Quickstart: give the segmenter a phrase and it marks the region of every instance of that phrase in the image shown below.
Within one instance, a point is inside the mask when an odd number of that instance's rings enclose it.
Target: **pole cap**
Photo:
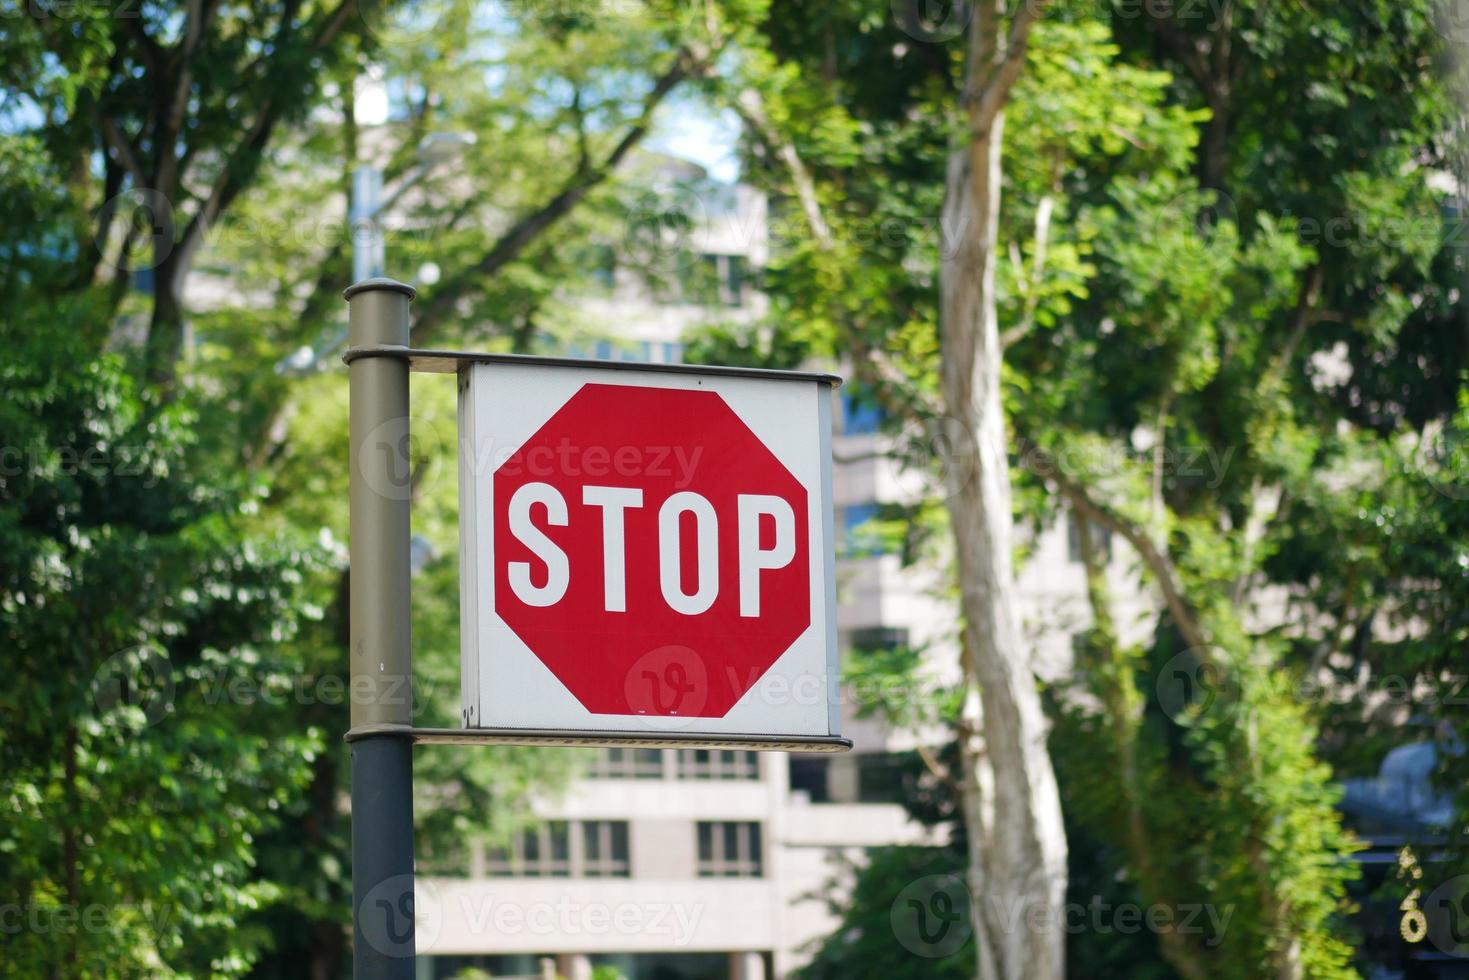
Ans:
[[[414,287],[405,283],[386,277],[374,277],[359,281],[346,288],[343,293],[344,299],[349,301],[359,294],[371,291],[387,291],[396,292],[406,295],[411,302],[416,296],[416,291]]]

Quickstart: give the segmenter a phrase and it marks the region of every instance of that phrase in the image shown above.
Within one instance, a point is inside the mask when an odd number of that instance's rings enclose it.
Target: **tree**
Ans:
[[[0,610],[11,680],[0,699],[0,788],[10,813],[0,834],[0,880],[14,907],[7,925],[6,969],[20,976],[83,977],[241,975],[269,943],[268,934],[238,925],[255,908],[276,900],[278,885],[257,879],[254,837],[271,832],[301,790],[329,735],[322,728],[294,724],[289,708],[226,693],[290,690],[292,647],[304,618],[302,585],[321,557],[295,534],[251,535],[248,514],[259,500],[248,479],[220,480],[196,431],[209,408],[178,399],[163,409],[141,397],[118,356],[85,353],[90,306],[59,303],[40,316],[8,321],[0,334],[12,356],[1,370],[8,395],[0,415],[10,445],[0,483],[0,570],[5,598]]]
[[[1066,850],[1060,801],[1046,745],[1047,728],[1026,648],[1021,644],[1015,610],[1009,453],[1000,377],[1003,360],[995,291],[1001,193],[1005,106],[1025,62],[1030,31],[1041,5],[1023,4],[1006,26],[997,3],[977,3],[969,26],[964,81],[959,95],[965,126],[947,166],[942,219],[946,234],[940,272],[940,392],[953,432],[956,463],[948,472],[947,498],[958,572],[964,674],[969,704],[960,733],[964,814],[970,840],[969,875],[981,978],[1060,977],[1064,972],[1064,945],[1061,930],[1017,930],[1006,926],[1015,906],[1059,917],[1065,894]]]
[[[1330,774],[1318,757],[1316,705],[1302,703],[1292,687],[1304,667],[1315,672],[1352,632],[1337,612],[1367,582],[1396,589],[1368,544],[1344,569],[1335,555],[1344,535],[1361,542],[1362,519],[1310,526],[1319,546],[1304,552],[1290,527],[1320,506],[1342,518],[1359,513],[1341,487],[1362,465],[1400,466],[1391,453],[1363,452],[1364,421],[1380,434],[1446,405],[1456,383],[1435,362],[1457,363],[1461,331],[1445,331],[1460,263],[1432,256],[1442,242],[1433,182],[1402,179],[1447,159],[1445,97],[1433,69],[1438,45],[1423,9],[1358,4],[1324,19],[1302,8],[1232,6],[1212,27],[1166,9],[1138,17],[1120,9],[1085,46],[1077,43],[1100,25],[1063,5],[1032,31],[1030,65],[1013,90],[1005,182],[997,271],[1006,404],[1026,476],[1018,504],[1037,520],[1054,520],[1061,503],[1131,546],[1163,606],[1152,645],[1132,647],[1119,640],[1101,577],[1091,575],[1095,625],[1077,666],[1090,700],[1057,699],[1064,739],[1087,746],[1061,787],[1084,830],[1116,845],[1143,898],[1173,906],[1199,898],[1241,909],[1222,946],[1164,931],[1159,943],[1171,966],[1187,976],[1224,972],[1329,975],[1346,969],[1344,886],[1353,845],[1334,813]],[[855,7],[837,9],[801,39],[771,39],[772,63],[755,65],[773,129],[754,165],[803,212],[824,209],[769,279],[790,335],[817,349],[854,351],[853,368],[903,426],[929,405],[942,293],[922,272],[936,258],[932,242],[907,234],[870,235],[861,223],[877,214],[907,232],[935,210],[944,136],[932,106],[954,82],[938,47],[899,40]],[[1176,17],[1215,80],[1211,96],[1195,98],[1188,66],[1156,59],[1144,44],[1159,17]],[[1351,385],[1321,384],[1317,359],[1341,346],[1351,363]],[[1321,242],[1324,220],[1345,214],[1361,225],[1346,245]],[[1219,473],[1177,472],[1182,449],[1219,462]],[[1412,665],[1415,677],[1441,686],[1438,658]],[[1179,673],[1206,687],[1202,702],[1175,689]],[[1271,598],[1284,587],[1297,614],[1283,621]],[[1349,92],[1371,100],[1371,122],[1349,108]],[[1424,228],[1428,233],[1388,243],[1386,229]],[[1098,96],[1119,83],[1130,88],[1117,99]]]
[[[1346,718],[1366,710],[1354,685],[1398,668],[1438,688],[1434,661],[1407,664],[1379,654],[1395,646],[1372,627],[1376,610],[1400,618],[1409,587],[1363,533],[1362,519],[1420,512],[1426,493],[1395,498],[1398,426],[1415,430],[1451,401],[1460,340],[1444,301],[1460,278],[1457,256],[1442,254],[1442,202],[1427,174],[1448,165],[1449,101],[1435,70],[1441,48],[1425,7],[1345,5],[1327,17],[1295,7],[1234,4],[1211,26],[1166,9],[1115,26],[1145,64],[1154,50],[1179,67],[1181,99],[1209,106],[1198,175],[1212,191],[1139,182],[1096,211],[1102,231],[1089,309],[1066,325],[1062,344],[1017,349],[1030,377],[1065,380],[1038,386],[1023,418],[1047,417],[1056,423],[1029,460],[1078,512],[1131,543],[1169,611],[1151,650],[1118,642],[1099,574],[1090,576],[1097,625],[1086,644],[1095,691],[1107,707],[1093,733],[1117,746],[1114,767],[1134,781],[1087,794],[1107,812],[1112,835],[1147,842],[1155,853],[1183,854],[1203,811],[1225,832],[1183,866],[1132,860],[1146,891],[1177,894],[1200,877],[1198,860],[1217,868],[1216,902],[1238,897],[1245,913],[1217,955],[1165,935],[1171,962],[1190,975],[1214,975],[1252,963],[1283,976],[1345,971],[1343,874],[1352,844],[1330,812],[1335,796],[1318,753],[1360,767],[1359,729]],[[1184,452],[1230,462],[1216,473],[1180,472]],[[1409,604],[1429,621],[1444,624],[1443,610]],[[1407,716],[1399,704],[1390,717],[1398,741]],[[1420,539],[1426,556],[1454,546]],[[1142,356],[1162,372],[1128,371]],[[1057,465],[1060,445],[1082,466]]]
[[[57,11],[25,4],[25,17],[10,17],[4,43],[4,89],[32,112],[37,143],[56,168],[78,213],[73,219],[70,288],[87,289],[100,277],[111,281],[105,293],[114,311],[125,296],[132,268],[149,269],[153,284],[146,334],[146,372],[152,383],[170,385],[184,342],[183,302],[187,280],[205,236],[255,178],[280,129],[307,113],[323,76],[342,54],[344,39],[358,27],[355,3],[321,5],[288,2],[275,9],[234,8],[208,0],[197,0],[178,13],[165,5],[145,5],[113,15],[110,8],[89,4]],[[148,249],[147,262],[134,264],[134,249]],[[135,219],[126,227],[115,227],[118,219]]]
[[[947,155],[947,179],[940,221],[938,331],[939,398],[949,418],[955,464],[948,471],[947,501],[957,560],[967,709],[961,725],[965,826],[970,841],[968,883],[977,900],[969,903],[976,939],[978,977],[1060,976],[1064,958],[1060,931],[1009,929],[1006,919],[1017,909],[1039,908],[1055,922],[1065,893],[1065,845],[1060,804],[1045,744],[1046,726],[1034,680],[1013,619],[1013,572],[1011,567],[1009,477],[999,383],[1001,349],[996,323],[994,285],[1004,107],[1025,60],[1027,38],[1039,8],[1028,4],[1006,25],[997,4],[987,4],[972,11],[962,80],[955,93],[962,134]],[[794,63],[780,65],[786,41],[772,42],[773,58],[755,58],[734,98],[748,126],[793,188],[814,247],[791,257],[798,273],[814,277],[821,328],[856,341],[857,358],[888,346],[880,335],[893,327],[880,318],[892,300],[873,311],[876,337],[864,330],[868,323],[836,326],[855,304],[826,293],[848,252],[837,244],[842,228],[828,220],[794,137],[783,133],[766,106],[762,87],[780,100],[778,122],[799,128],[793,109],[798,100],[811,100],[824,109],[811,129],[822,149],[837,149],[843,163],[853,158],[848,112],[802,90]],[[879,376],[887,400],[910,416],[928,400],[919,384],[900,394],[914,376],[936,366],[931,362]],[[955,107],[924,104],[942,134]],[[872,293],[907,271],[888,266]],[[834,67],[828,59],[818,69],[830,83]],[[945,66],[940,85],[953,84]]]
[[[899,54],[895,70],[910,86],[894,101],[892,91],[863,98],[858,81],[846,103],[828,109],[829,115],[906,128],[904,136],[876,146],[873,154],[890,154],[906,140],[925,148],[911,181],[934,180],[934,158],[946,159],[939,241],[899,236],[897,257],[885,251],[891,240],[842,242],[846,222],[819,217],[819,191],[795,162],[804,156],[840,170],[847,212],[864,178],[847,169],[857,152],[831,153],[834,127],[823,117],[806,133],[793,112],[778,116],[797,131],[784,146],[753,111],[754,99],[746,98],[746,114],[790,179],[817,246],[808,272],[798,251],[790,278],[774,280],[800,310],[808,302],[821,312],[817,330],[829,330],[857,348],[856,370],[904,420],[942,408],[947,423],[937,428],[947,454],[945,498],[958,568],[967,708],[961,727],[966,830],[971,841],[969,878],[981,976],[1062,973],[1062,931],[1008,928],[1016,909],[1036,909],[1058,922],[1065,889],[1065,847],[1059,800],[1045,747],[1047,728],[1025,650],[1013,620],[1010,477],[1000,375],[1003,348],[998,323],[996,281],[1004,107],[1021,72],[1035,8],[1024,9],[1004,31],[997,9],[980,7],[969,25],[966,73],[955,97],[963,107],[958,150],[946,147],[948,71],[924,85],[930,66]],[[1071,159],[1094,142],[1115,142],[1119,121],[1102,108],[1095,130],[1084,122],[1108,94],[1076,99],[1063,121],[1038,119],[1046,135],[1035,143],[1038,158],[1020,164],[1042,202],[1034,209],[1031,274],[1011,271],[1020,297],[1012,336],[1063,309],[1081,267],[1075,245],[1050,241],[1054,195]],[[860,190],[863,205],[918,225],[924,201],[899,180],[878,180]],[[837,282],[831,270],[844,263],[881,266],[869,283],[863,303],[829,297]],[[808,98],[779,67],[761,66],[767,86],[780,101]],[[939,267],[937,302],[925,295],[933,280],[912,273],[926,260]],[[876,37],[860,48],[879,62],[888,57]],[[797,141],[814,145],[814,155],[795,151]],[[1104,59],[1092,56],[1097,72],[1109,69]],[[1056,244],[1052,268],[1046,268],[1046,252]],[[1064,78],[1064,72],[1051,72],[1047,84]],[[1143,84],[1128,78],[1118,88]]]

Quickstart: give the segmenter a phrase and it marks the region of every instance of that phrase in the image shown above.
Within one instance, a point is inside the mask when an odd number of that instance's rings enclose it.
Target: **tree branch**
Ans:
[[[584,172],[591,167],[591,155],[586,124],[586,116],[582,103],[582,91],[578,84],[573,90],[573,98],[571,106],[571,111],[576,127],[576,140],[578,157],[577,164],[577,172]]]
[[[1215,100],[1215,82],[1208,63],[1192,38],[1178,28],[1172,19],[1173,13],[1170,6],[1163,15],[1151,18],[1160,39],[1171,54],[1182,63],[1212,106]]]
[[[1156,857],[1157,845],[1143,804],[1148,792],[1138,751],[1138,730],[1143,716],[1133,663],[1119,642],[1106,583],[1104,561],[1094,540],[1091,521],[1076,517],[1077,539],[1086,575],[1088,601],[1094,617],[1088,646],[1094,647],[1101,662],[1090,673],[1103,711],[1104,731],[1111,737],[1117,772],[1117,804],[1123,817],[1124,842],[1140,891],[1149,900],[1173,907],[1176,896],[1169,894],[1168,879],[1160,869]],[[1210,970],[1199,949],[1173,928],[1159,929],[1159,944],[1165,958],[1187,980],[1206,980]]]
[[[118,161],[134,181],[135,187],[140,189],[147,188],[149,184],[140,165],[135,149],[112,117],[103,112],[99,111],[97,115],[105,140],[117,154]]]
[[[948,767],[943,764],[935,754],[931,747],[920,742],[916,747],[916,751],[920,759],[928,770],[933,776],[957,795],[961,795],[963,790],[962,786]]]
[[[187,263],[209,225],[230,205],[247,184],[254,162],[267,145],[285,109],[280,100],[267,97],[263,101],[254,121],[226,160],[203,203],[187,225],[178,249]],[[331,43],[346,21],[352,7],[351,0],[344,0],[333,13],[324,18],[309,46],[309,52],[317,52]]]
[[[432,299],[418,307],[413,328],[415,341],[419,342],[481,282],[521,255],[528,245],[565,215],[594,188],[609,178],[626,155],[646,136],[656,110],[670,92],[700,66],[700,60],[687,46],[680,49],[669,68],[660,75],[643,101],[638,116],[601,163],[588,169],[578,168],[559,191],[538,208],[518,220],[496,240],[479,260],[445,281],[434,290]]]
[[[807,168],[793,142],[783,136],[768,116],[761,93],[752,85],[739,91],[733,102],[736,111],[744,122],[784,167],[795,191],[806,224],[821,251],[828,252],[835,248],[836,240],[824,215],[813,176]],[[882,408],[892,417],[919,423],[937,413],[935,407],[916,397],[916,388],[890,360],[884,351],[867,344],[859,338],[854,338],[853,369],[858,379],[869,382]],[[833,317],[841,317],[841,311],[833,311]],[[896,397],[898,393],[906,394],[907,399]]]
[[[1038,476],[1053,483],[1078,513],[1078,518],[1092,520],[1126,540],[1140,556],[1159,586],[1171,616],[1187,643],[1205,656],[1211,644],[1210,637],[1187,598],[1185,588],[1170,557],[1159,547],[1142,527],[1124,517],[1108,506],[1095,501],[1087,488],[1067,476],[1052,455],[1031,444],[1023,444],[1021,457],[1024,465]]]
[[[1002,349],[1007,349],[1027,334],[1033,329],[1039,297],[1039,291],[1047,260],[1049,228],[1055,202],[1052,194],[1044,194],[1038,204],[1034,224],[1034,258],[1022,315],[1018,323],[1001,333],[1000,340]]]
[[[159,158],[157,189],[166,194],[172,194],[173,183],[178,173],[177,137],[181,130],[193,79],[193,62],[202,38],[206,35],[217,7],[214,3],[203,0],[190,0],[185,16],[184,35],[177,51],[177,75],[173,94],[159,129],[156,148]]]
[[[808,227],[822,251],[830,251],[834,245],[834,239],[823,214],[813,179],[792,142],[781,135],[766,113],[762,94],[755,87],[745,87],[738,94],[733,104],[741,118],[783,165],[791,181]]]
[[[1166,507],[1164,497],[1164,473],[1166,457],[1166,436],[1168,420],[1175,397],[1173,386],[1175,372],[1171,368],[1164,375],[1167,386],[1160,396],[1154,429],[1154,435],[1151,487],[1152,520],[1156,529],[1160,531],[1165,527]]]
[[[140,49],[147,64],[149,73],[155,75],[159,72],[163,59],[163,52],[155,39],[148,34],[144,27],[142,17],[138,16],[131,17],[119,17],[138,40]]]
[[[1318,260],[1307,271],[1300,284],[1291,330],[1286,343],[1267,368],[1260,387],[1261,393],[1266,393],[1283,379],[1290,366],[1296,350],[1310,326],[1323,319],[1316,309],[1324,282],[1324,265]]]
[[[1324,280],[1324,266],[1318,261],[1309,268],[1301,282],[1290,334],[1282,349],[1271,359],[1256,390],[1264,397],[1267,413],[1271,412],[1269,397],[1278,386],[1283,383],[1296,351],[1310,326],[1321,318],[1316,308]],[[1273,487],[1268,497],[1262,479],[1257,475],[1252,482],[1248,502],[1248,513],[1244,530],[1241,568],[1231,590],[1232,600],[1237,604],[1243,601],[1253,576],[1254,555],[1266,532],[1267,526],[1279,512],[1284,493],[1280,486]]]
[[[1031,28],[1046,7],[1048,0],[1026,0],[1013,17],[1003,47],[996,47],[999,31],[997,8],[992,2],[977,10],[970,29],[974,34],[970,50],[980,56],[972,60],[976,67],[990,61],[994,66],[980,81],[977,89],[967,86],[964,102],[969,108],[971,132],[987,135],[995,117],[1004,105],[1023,67]],[[992,21],[987,26],[983,21]]]
[[[164,388],[171,384],[180,347],[178,337],[182,329],[178,301],[194,258],[209,227],[248,185],[257,163],[284,113],[287,102],[267,96],[263,99],[254,121],[226,158],[203,201],[188,222],[173,253],[160,269],[155,286],[156,296],[147,339],[147,377]],[[322,17],[304,52],[308,57],[321,51],[334,40],[355,8],[352,0],[343,0],[334,10]],[[275,47],[276,52],[285,52],[290,46],[286,43],[299,2],[291,0],[284,9]],[[172,298],[165,302],[158,301],[166,289]]]

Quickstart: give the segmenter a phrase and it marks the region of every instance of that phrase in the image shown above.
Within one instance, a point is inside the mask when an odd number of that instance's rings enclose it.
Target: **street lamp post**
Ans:
[[[392,208],[403,194],[435,168],[448,161],[476,142],[475,134],[468,132],[431,133],[420,142],[417,153],[419,162],[403,179],[387,200],[382,200],[383,173],[376,165],[364,164],[354,170],[349,211],[353,248],[353,283],[384,275],[385,252],[382,216]]]
[[[476,143],[475,134],[467,132],[432,133],[419,144],[417,166],[407,174],[387,199],[382,199],[383,175],[380,169],[370,164],[364,164],[353,171],[348,217],[352,254],[352,283],[357,284],[383,275],[385,266],[385,238],[381,219],[408,190],[434,168],[451,159],[464,148]],[[339,348],[346,337],[346,332],[338,329],[319,342],[319,346],[305,345],[283,358],[276,365],[277,372],[289,376],[305,376],[314,374],[329,355]],[[432,270],[436,279],[438,269],[434,265]]]
[[[352,176],[351,199],[349,210],[352,245],[352,282],[357,283],[381,275],[384,265],[384,238],[380,218],[381,212],[382,172],[377,166],[366,164],[355,169]]]
[[[384,356],[383,348],[407,350],[412,287],[381,277],[357,282],[344,293],[349,304],[349,351],[378,353],[349,360],[350,532],[349,621],[352,882],[353,904],[353,975],[356,980],[415,980],[415,956],[412,797],[410,582],[411,571],[410,478],[407,441],[409,421],[409,364],[405,356]]]

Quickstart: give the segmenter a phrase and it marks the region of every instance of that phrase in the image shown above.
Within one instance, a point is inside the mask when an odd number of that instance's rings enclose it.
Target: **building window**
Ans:
[[[698,848],[697,874],[701,877],[760,877],[763,873],[760,823],[753,822],[702,822],[697,822]]]
[[[552,821],[536,827],[526,829],[519,834],[509,848],[492,849],[487,856],[487,869],[489,874],[529,877],[570,877],[571,870],[568,823],[564,821]]]
[[[855,654],[892,652],[909,646],[909,630],[898,627],[867,627],[851,630],[848,636],[848,646]]]
[[[508,848],[490,849],[486,855],[486,872],[492,876],[533,877],[630,877],[629,826],[626,821],[552,821],[539,826],[522,831]],[[580,839],[581,853],[573,858],[572,839]]]
[[[602,245],[592,246],[588,258],[592,279],[603,293],[611,293],[615,287],[616,277],[616,253],[610,246]]]
[[[461,840],[452,840],[445,846],[434,846],[428,842],[423,842],[416,851],[414,864],[417,873],[431,875],[438,877],[464,877],[469,871],[471,864],[468,851]]]
[[[859,389],[851,390],[843,389],[840,394],[843,418],[843,433],[849,435],[871,434],[877,432],[884,416],[879,406]]]
[[[826,803],[831,801],[830,789],[828,778],[831,760],[828,756],[816,754],[808,755],[793,753],[789,758],[789,782],[792,793],[803,793],[810,803]]]
[[[723,750],[679,750],[678,769],[680,777],[691,779],[732,780],[754,780],[759,778],[758,753],[751,751]]]
[[[630,871],[628,836],[628,823],[624,821],[583,821],[581,825],[583,845],[583,874],[587,877],[629,877]]]
[[[743,289],[746,277],[744,257],[739,255],[721,256],[723,267],[723,287],[721,299],[728,306],[737,307],[743,304]]]
[[[592,348],[592,358],[597,360],[645,363],[650,362],[653,356],[653,344],[648,341],[628,343],[620,343],[609,340],[598,340]],[[584,356],[575,344],[569,347],[569,356]]]
[[[679,299],[684,303],[708,306],[722,305],[732,307],[743,306],[745,286],[749,277],[745,258],[739,255],[705,253],[685,260],[677,271]]]
[[[874,524],[880,515],[880,505],[873,502],[850,505],[840,508],[838,516],[841,526],[840,548],[842,557],[850,558],[871,557],[885,554],[887,548],[880,531]]]
[[[857,783],[856,803],[899,803],[912,797],[919,761],[916,753],[877,752],[855,756]]]
[[[589,770],[589,777],[606,779],[656,779],[662,777],[662,752],[658,749],[634,748],[606,748],[601,751]]]
[[[1111,561],[1111,535],[1108,529],[1094,522],[1090,522],[1089,527],[1093,546],[1101,557],[1103,565]],[[1067,530],[1069,561],[1081,564],[1083,560],[1080,540],[1078,519],[1074,513],[1068,513]]]
[[[719,286],[717,263],[714,255],[684,255],[676,271],[678,295],[679,301],[686,304],[710,306],[717,301]]]

